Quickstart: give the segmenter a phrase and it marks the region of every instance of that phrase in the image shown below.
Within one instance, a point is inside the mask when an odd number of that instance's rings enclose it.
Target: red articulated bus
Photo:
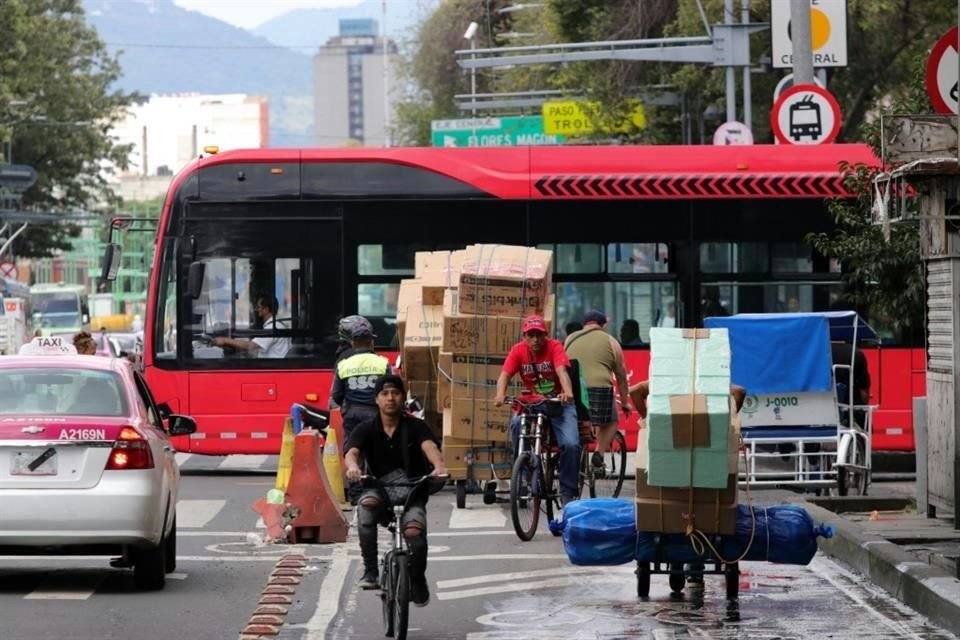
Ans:
[[[796,146],[679,146],[338,149],[265,149],[228,151],[200,158],[177,175],[164,202],[149,293],[144,358],[146,377],[158,401],[197,420],[198,432],[176,444],[181,450],[204,454],[278,453],[282,422],[293,402],[327,403],[336,348],[335,328],[340,317],[358,312],[374,321],[382,350],[396,350],[394,320],[400,279],[413,276],[415,251],[460,248],[470,243],[503,243],[551,248],[555,257],[556,326],[559,336],[589,308],[603,309],[612,319],[608,328],[624,342],[632,381],[647,377],[649,329],[654,326],[698,327],[706,314],[836,309],[842,288],[838,263],[813,252],[805,235],[833,228],[824,199],[849,196],[838,169],[841,162],[876,164],[877,159],[864,144]],[[875,449],[913,450],[911,397],[924,394],[923,349],[886,347],[869,351],[874,400],[881,406],[875,418]],[[212,336],[283,338],[285,346],[265,358],[215,345]],[[276,329],[257,329],[255,302],[262,294],[277,299]],[[635,426],[625,425],[632,448]]]

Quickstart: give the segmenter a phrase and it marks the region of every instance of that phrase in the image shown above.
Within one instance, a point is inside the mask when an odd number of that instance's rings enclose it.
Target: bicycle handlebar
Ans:
[[[422,484],[431,479],[446,480],[450,479],[450,474],[438,474],[440,475],[428,474],[423,476],[415,480],[404,482],[396,482],[384,483],[375,476],[368,474],[360,475],[360,482],[373,482],[382,486],[401,487],[408,487],[412,488],[417,487]]]
[[[559,397],[551,396],[543,396],[533,401],[528,401],[519,397],[511,396],[504,396],[504,404],[517,405],[523,407],[534,407],[546,403],[550,403],[561,404]]]

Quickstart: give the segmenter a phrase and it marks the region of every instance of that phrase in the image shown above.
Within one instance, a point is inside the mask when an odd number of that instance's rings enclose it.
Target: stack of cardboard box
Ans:
[[[551,293],[552,252],[530,248],[500,245],[471,245],[460,251],[416,254],[417,279],[403,281],[398,299],[398,330],[402,336],[404,371],[413,393],[442,415],[442,447],[447,467],[455,479],[491,480],[492,466],[509,467],[512,447],[509,432],[511,407],[494,405],[497,380],[509,349],[519,340],[523,317],[539,312],[551,327],[555,301]],[[509,393],[516,396],[519,387],[512,386]]]
[[[657,329],[651,329],[650,394],[648,398],[646,427],[640,434],[638,450],[636,480],[637,526],[639,530],[651,532],[686,533],[694,528],[706,533],[734,533],[737,498],[737,457],[739,430],[730,394],[730,346],[726,330]]]

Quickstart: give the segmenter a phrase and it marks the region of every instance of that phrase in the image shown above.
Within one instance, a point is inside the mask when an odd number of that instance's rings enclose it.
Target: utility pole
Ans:
[[[736,121],[736,97],[735,74],[735,67],[731,65],[726,67],[726,113],[728,122]],[[724,24],[728,25],[733,24],[734,8],[734,0],[724,0]],[[749,67],[744,68],[749,72]]]
[[[743,92],[743,110],[744,118],[743,122],[747,129],[752,131],[752,98],[751,69],[749,64],[743,68],[742,76]],[[750,0],[742,0],[742,5],[741,22],[748,25],[750,21]]]
[[[792,48],[792,61],[794,80],[794,85],[810,84],[814,83],[813,61],[811,37],[810,0],[791,0],[791,15],[790,24]]]
[[[386,0],[382,0],[381,15],[382,28],[381,29],[382,37],[381,41],[383,70],[384,100],[384,140],[385,147],[392,147],[390,102],[389,93],[390,88],[389,77],[389,69],[387,39],[387,7]]]

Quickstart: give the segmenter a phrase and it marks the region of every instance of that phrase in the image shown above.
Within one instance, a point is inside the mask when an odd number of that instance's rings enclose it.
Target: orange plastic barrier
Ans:
[[[346,542],[348,524],[339,507],[340,500],[332,490],[320,458],[320,435],[317,430],[305,429],[295,437],[292,470],[286,493],[286,501],[298,509],[301,513],[291,522],[292,530],[291,535],[294,543],[323,543]]]
[[[343,475],[341,479],[343,487],[347,486],[345,474],[346,467],[345,462],[346,446],[345,437],[345,432],[343,426],[343,417],[340,409],[335,409],[330,412],[330,421],[329,425],[336,433],[336,441],[338,445],[338,452],[340,459],[340,468]]]

